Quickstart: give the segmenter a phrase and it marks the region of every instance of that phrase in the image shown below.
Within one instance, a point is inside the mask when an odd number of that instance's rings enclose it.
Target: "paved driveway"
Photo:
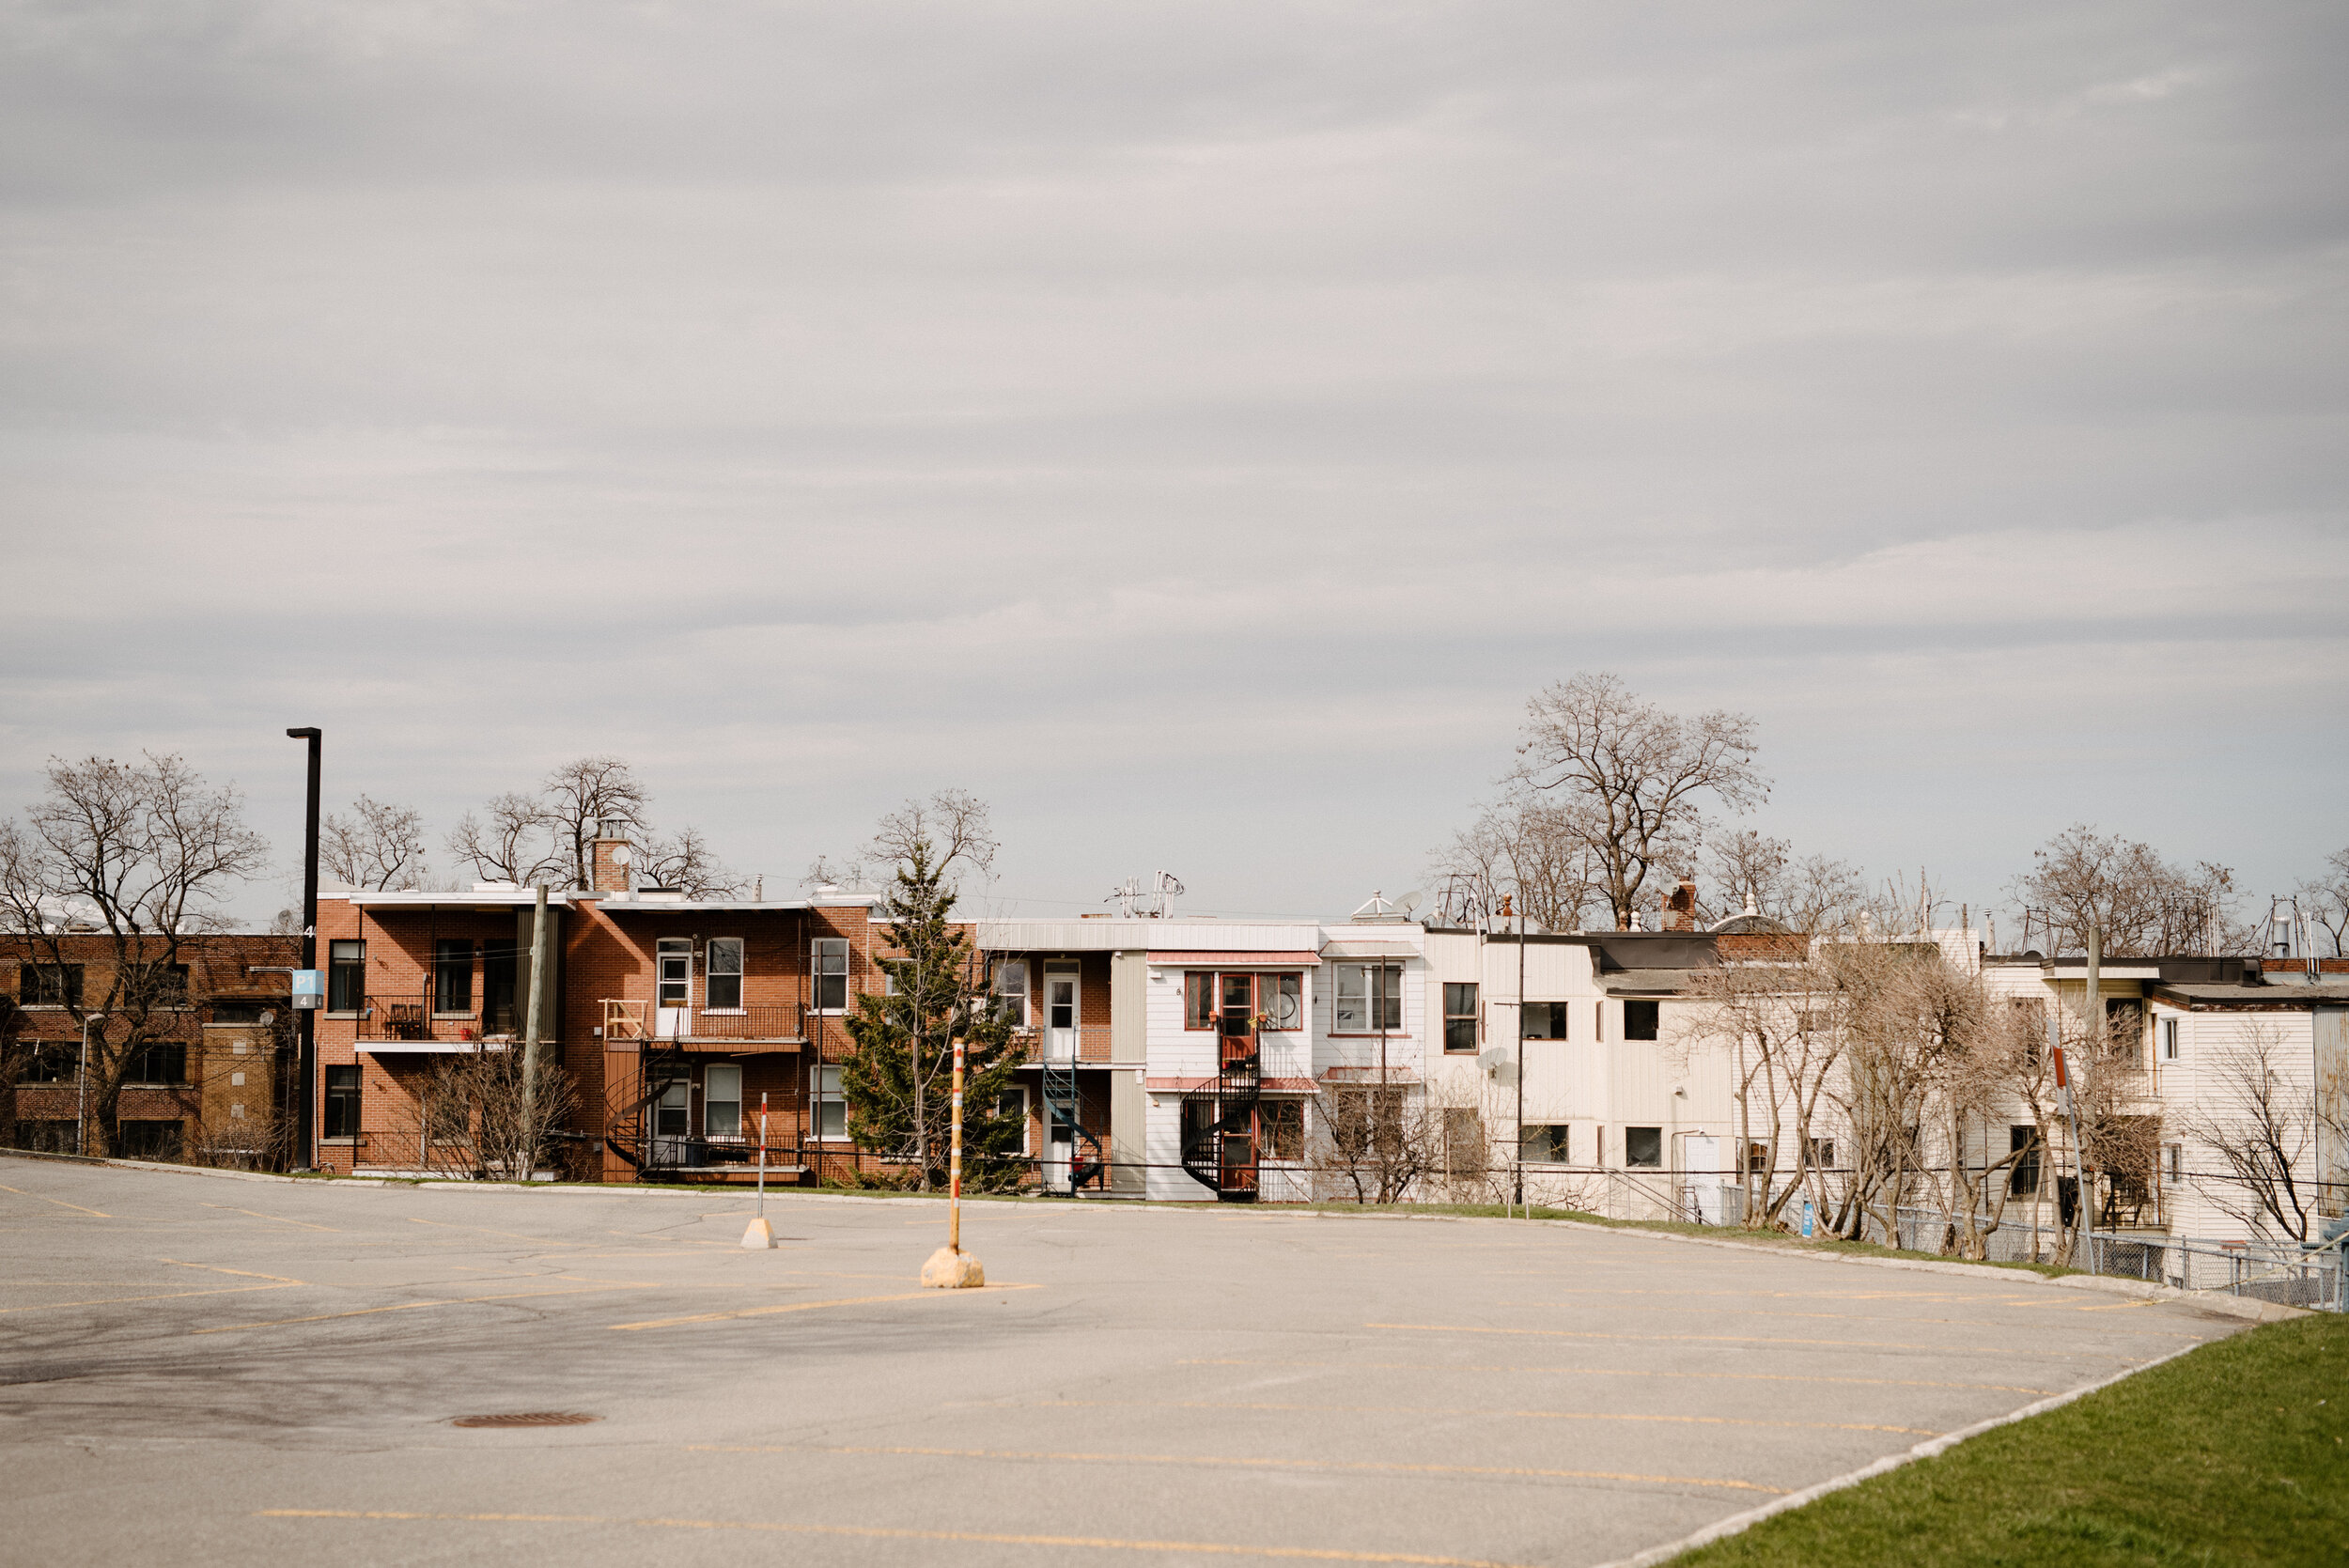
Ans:
[[[1558,1226],[1034,1203],[972,1205],[965,1237],[994,1282],[985,1292],[922,1292],[913,1275],[942,1236],[942,1208],[929,1202],[770,1197],[780,1250],[739,1250],[747,1196],[287,1184],[0,1158],[0,1457],[11,1560],[28,1562],[819,1561],[828,1564],[1322,1561],[1590,1564],[1624,1556],[1892,1452],[2240,1327],[2181,1303],[2147,1304],[1986,1271],[1979,1277],[1892,1271]],[[461,1429],[453,1418],[544,1410],[599,1417],[563,1428]]]

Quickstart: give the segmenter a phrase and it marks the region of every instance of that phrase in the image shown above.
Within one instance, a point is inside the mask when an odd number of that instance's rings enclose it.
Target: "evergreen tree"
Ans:
[[[857,994],[854,1013],[843,1021],[855,1048],[839,1063],[851,1136],[861,1147],[909,1161],[925,1191],[946,1182],[951,1143],[953,1042],[965,1040],[964,1172],[967,1186],[983,1188],[1015,1185],[1022,1172],[1016,1151],[1025,1132],[1017,1116],[998,1116],[998,1101],[1015,1085],[1011,1023],[985,994],[977,954],[967,933],[949,923],[956,898],[926,836],[910,844],[886,904],[888,942],[902,956],[879,960],[890,983],[885,992]]]

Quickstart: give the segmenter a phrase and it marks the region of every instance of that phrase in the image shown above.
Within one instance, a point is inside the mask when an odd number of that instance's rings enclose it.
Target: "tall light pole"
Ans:
[[[300,965],[306,970],[317,970],[318,867],[322,730],[314,726],[288,728],[287,736],[307,741],[307,784],[303,865],[303,902]],[[316,1164],[315,1117],[317,1097],[314,1010],[298,1007],[296,1154],[302,1169],[314,1169]]]

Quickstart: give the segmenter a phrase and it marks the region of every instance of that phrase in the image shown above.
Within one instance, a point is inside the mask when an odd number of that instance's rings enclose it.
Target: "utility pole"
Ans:
[[[1523,1166],[1524,1153],[1523,1138],[1526,1074],[1524,1021],[1526,982],[1525,919],[1522,911],[1515,911],[1517,919],[1517,954],[1516,1050],[1516,1112],[1514,1125],[1517,1147],[1515,1160],[1515,1201],[1522,1209],[1526,1204]],[[1504,894],[1502,913],[1504,917],[1513,911],[1513,894]],[[1530,1208],[1525,1217],[1530,1219]]]
[[[538,1130],[536,1124],[537,1084],[541,1032],[541,1001],[547,982],[547,947],[549,910],[548,889],[542,884],[537,886],[530,967],[530,992],[526,1003],[522,1083],[524,1154],[523,1181],[533,1180],[538,1155]]]
[[[287,737],[307,740],[307,781],[303,865],[304,886],[300,963],[304,971],[317,970],[318,861],[322,731],[315,726],[288,728]],[[317,1092],[314,1009],[298,1007],[296,1154],[302,1170],[316,1168],[315,1130]]]

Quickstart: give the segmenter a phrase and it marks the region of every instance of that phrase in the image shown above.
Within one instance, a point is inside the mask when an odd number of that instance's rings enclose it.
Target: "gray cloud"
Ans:
[[[2085,816],[2284,885],[2339,840],[2343,707],[2343,116],[2329,71],[2349,29],[2333,8],[1665,8],[226,6],[19,7],[0,22],[0,522],[17,592],[0,639],[0,798],[23,800],[46,753],[171,746],[249,786],[267,826],[290,845],[290,722],[327,726],[334,789],[413,800],[435,820],[590,748],[637,757],[667,819],[701,822],[737,861],[785,877],[906,793],[958,781],[992,797],[1012,833],[1002,896],[1079,902],[1128,872],[1171,864],[1215,908],[1330,910],[1402,883],[1501,767],[1524,694],[1574,668],[1611,666],[1663,701],[1756,711],[1780,784],[1766,824],[1881,869],[1928,863],[1978,904],[2057,826]]]

